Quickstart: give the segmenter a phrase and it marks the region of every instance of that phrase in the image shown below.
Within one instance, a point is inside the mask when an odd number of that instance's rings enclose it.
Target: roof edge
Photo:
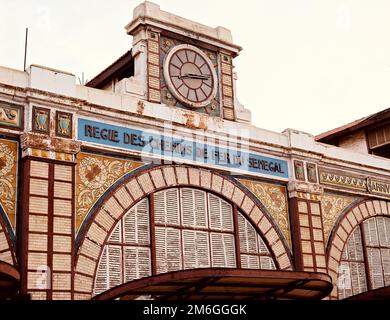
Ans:
[[[127,65],[133,58],[132,53],[132,49],[130,49],[111,64],[98,74],[92,79],[85,84],[85,86],[95,88],[97,88],[105,82],[117,72]]]
[[[377,122],[385,120],[390,118],[390,108],[388,108],[373,114],[354,121],[342,126],[336,128],[315,136],[315,140],[318,142],[326,142],[332,139],[344,135],[342,134],[350,133],[363,128]]]

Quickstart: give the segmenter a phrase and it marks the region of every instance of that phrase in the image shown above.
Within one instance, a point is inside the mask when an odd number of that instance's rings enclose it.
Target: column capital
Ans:
[[[48,159],[63,161],[75,162],[75,157],[80,151],[81,146],[81,142],[73,140],[56,137],[51,137],[37,133],[30,132],[22,134],[21,139],[22,157],[31,156],[40,157]]]
[[[288,188],[289,197],[292,198],[296,197],[297,198],[311,199],[313,200],[317,199],[318,201],[321,196],[322,196],[324,192],[324,189],[322,185],[303,182],[293,181],[288,184],[287,190]]]

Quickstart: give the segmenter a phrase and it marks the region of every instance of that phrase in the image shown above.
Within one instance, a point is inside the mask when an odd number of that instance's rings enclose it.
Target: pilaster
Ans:
[[[327,273],[325,250],[325,244],[323,230],[321,206],[321,197],[323,193],[323,187],[318,184],[317,164],[294,160],[294,176],[288,186],[290,202],[290,210],[292,229],[292,238],[296,269],[300,271],[318,272]]]
[[[74,229],[74,219],[75,205],[74,201],[75,189],[75,161],[76,155],[80,150],[80,143],[72,140],[34,132],[29,132],[22,135],[21,139],[22,155],[22,191],[21,231],[23,235],[20,246],[21,280],[22,293],[30,293],[33,299],[59,299],[64,300],[73,299]]]

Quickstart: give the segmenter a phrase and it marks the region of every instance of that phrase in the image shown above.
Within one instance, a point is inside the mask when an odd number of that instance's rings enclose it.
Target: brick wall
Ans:
[[[327,273],[325,249],[320,202],[315,199],[310,199],[302,197],[303,198],[293,198],[290,203],[291,213],[291,218],[293,230],[292,234],[294,239],[293,240],[296,269],[311,272],[320,272]]]
[[[73,222],[74,176],[74,165],[26,159],[24,168],[25,172],[23,202],[26,203],[23,216],[26,235],[22,253],[22,269],[26,270],[25,278],[22,282],[22,290],[30,293],[33,299],[72,299],[73,246],[74,232]]]

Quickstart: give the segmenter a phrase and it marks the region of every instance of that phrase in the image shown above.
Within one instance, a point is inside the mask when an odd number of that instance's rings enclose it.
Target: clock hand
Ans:
[[[178,76],[179,79],[185,79],[189,78],[198,79],[202,79],[206,80],[210,78],[210,75],[205,75],[190,73],[186,73],[186,74]]]

